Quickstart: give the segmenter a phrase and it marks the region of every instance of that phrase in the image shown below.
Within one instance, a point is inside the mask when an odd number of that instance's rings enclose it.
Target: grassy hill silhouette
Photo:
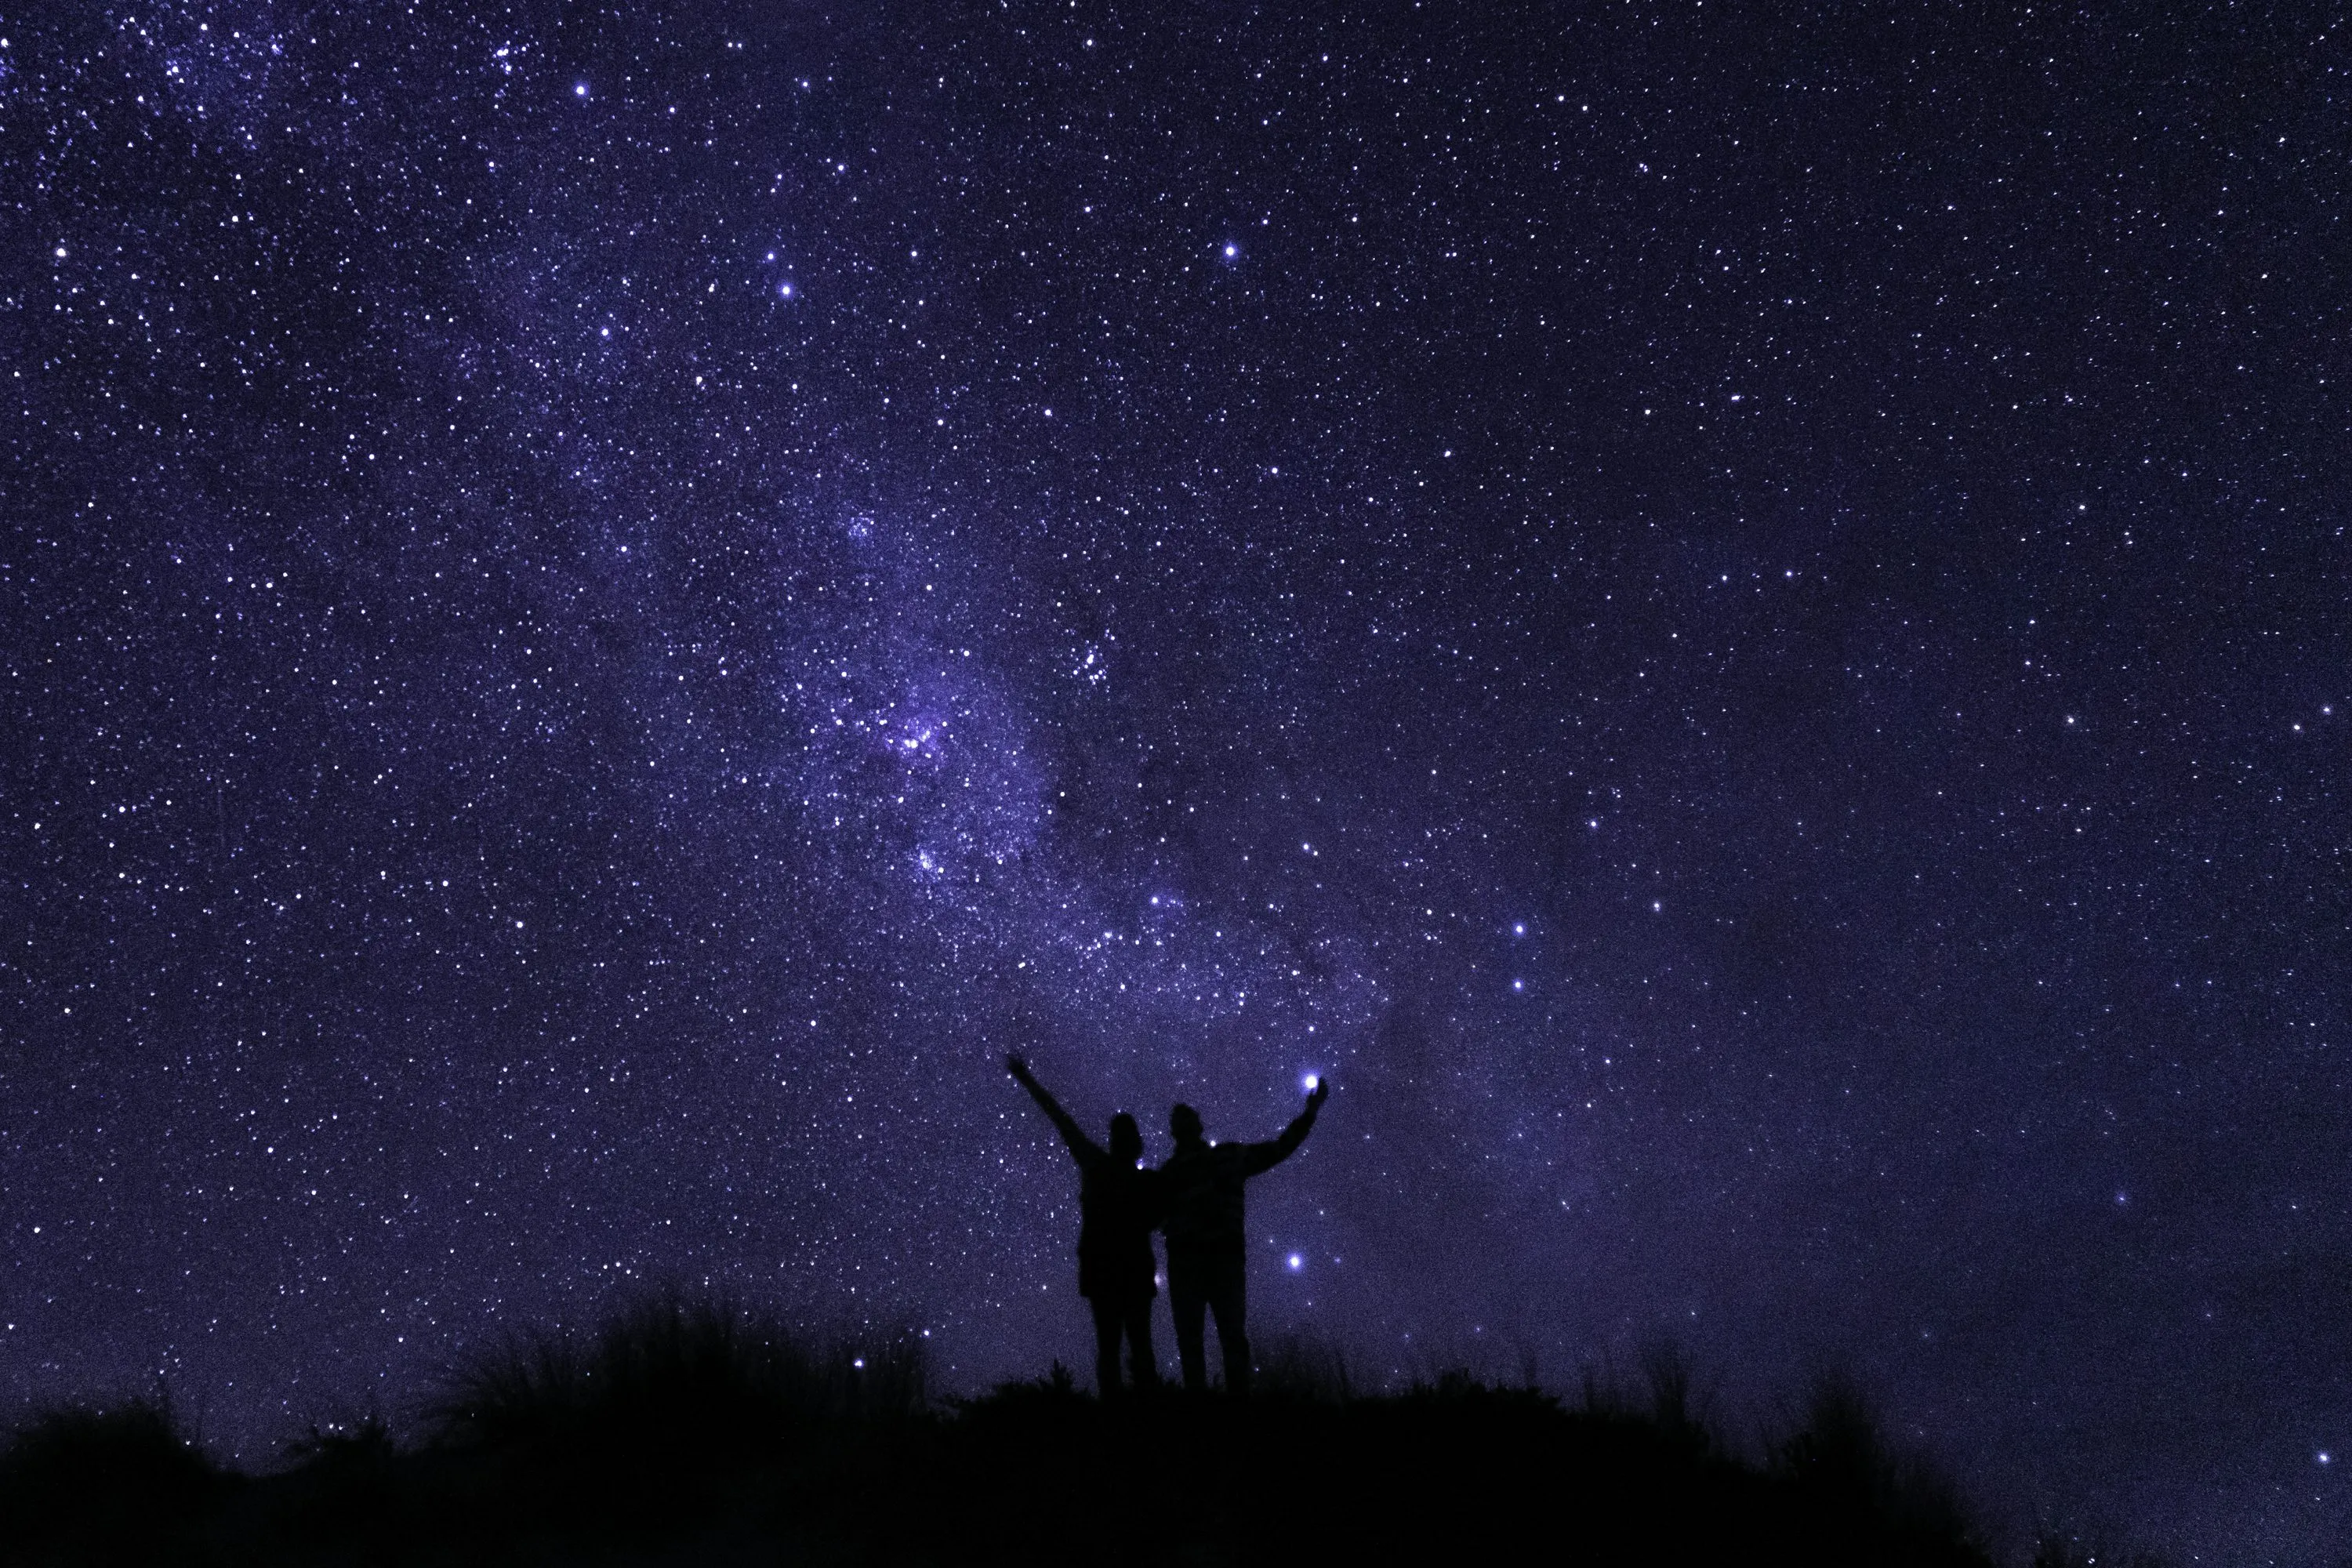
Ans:
[[[1654,1356],[1641,1407],[1591,1387],[1580,1404],[1454,1373],[1402,1394],[1358,1394],[1330,1353],[1271,1355],[1257,1397],[1095,1400],[1062,1370],[970,1400],[931,1400],[917,1341],[820,1349],[771,1318],[675,1295],[638,1302],[588,1336],[522,1335],[455,1370],[428,1407],[420,1439],[404,1447],[376,1417],[313,1430],[278,1473],[252,1477],[223,1469],[185,1439],[163,1403],[39,1415],[0,1454],[0,1550],[11,1563],[379,1564],[1092,1563],[1280,1565],[1424,1561],[1977,1565],[1989,1563],[1948,1487],[1887,1450],[1864,1401],[1845,1384],[1822,1384],[1801,1429],[1756,1459],[1732,1454],[1690,1410],[1688,1369],[1673,1355]]]

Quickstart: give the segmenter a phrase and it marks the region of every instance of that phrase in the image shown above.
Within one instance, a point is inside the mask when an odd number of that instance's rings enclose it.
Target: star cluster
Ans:
[[[1459,1361],[1559,1379],[1673,1336],[1748,1411],[1843,1363],[2008,1523],[2116,1518],[2185,1552],[2293,1557],[2342,1539],[2346,1214],[2345,378],[2341,29],[2223,8],[1971,11],[1653,5],[1192,10],[1020,0],[992,6],[331,8],[226,1],[38,10],[0,23],[0,1364],[17,1404],[168,1380],[256,1463],[321,1411],[411,1395],[465,1347],[669,1280],[930,1335],[951,1385],[1075,1358],[1074,1175],[1000,1065],[1018,1047],[1087,1122],[1190,1100],[1218,1136],[1271,1136],[1318,1074],[1336,1092],[1306,1152],[1253,1188],[1254,1316],[1402,1377]]]

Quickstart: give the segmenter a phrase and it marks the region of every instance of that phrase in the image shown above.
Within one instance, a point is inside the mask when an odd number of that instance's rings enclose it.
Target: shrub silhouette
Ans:
[[[1254,1385],[1257,1396],[1343,1405],[1354,1397],[1354,1385],[1345,1352],[1325,1337],[1305,1332],[1255,1337],[1253,1342],[1256,1363]]]
[[[909,1418],[928,1405],[926,1366],[918,1342],[900,1335],[869,1346],[842,1345],[818,1350],[781,1321],[719,1300],[664,1293],[631,1303],[590,1336],[539,1331],[513,1336],[449,1373],[428,1412],[436,1439],[445,1446],[509,1447],[596,1443],[698,1452],[767,1453],[821,1426]]]
[[[1647,1401],[1594,1394],[1578,1409],[1540,1390],[1444,1372],[1397,1394],[1360,1392],[1339,1350],[1321,1340],[1269,1341],[1259,1395],[1246,1401],[1179,1394],[1101,1402],[1062,1367],[976,1398],[929,1404],[915,1342],[819,1349],[770,1316],[673,1292],[638,1300],[594,1331],[515,1335],[457,1368],[439,1389],[424,1443],[401,1449],[379,1415],[318,1425],[287,1451],[291,1468],[251,1482],[224,1477],[182,1439],[161,1404],[51,1413],[0,1456],[0,1560],[51,1563],[383,1564],[816,1561],[899,1563],[1077,1562],[1111,1552],[1136,1566],[1210,1563],[1290,1567],[1371,1562],[1517,1560],[1530,1551],[1588,1563],[1984,1564],[1946,1489],[1889,1448],[1851,1384],[1818,1388],[1802,1426],[1759,1466],[1732,1455],[1706,1431],[1688,1361],[1664,1350],[1646,1355]]]
[[[1865,1500],[1874,1497],[1892,1478],[1893,1461],[1886,1451],[1874,1411],[1856,1384],[1844,1374],[1832,1372],[1820,1377],[1812,1389],[1803,1426],[1780,1446],[1779,1459],[1785,1470],[1801,1484],[1822,1494],[1844,1500]]]
[[[297,1468],[276,1480],[268,1506],[282,1534],[331,1550],[348,1536],[368,1539],[379,1558],[385,1555],[388,1542],[402,1537],[399,1451],[382,1413],[373,1409],[361,1415],[311,1422],[303,1436],[286,1445],[282,1454]]]
[[[288,1444],[284,1451],[286,1458],[320,1469],[352,1470],[382,1468],[398,1451],[385,1419],[379,1410],[373,1409],[354,1418],[311,1422],[304,1436]]]
[[[1832,1372],[1816,1380],[1802,1428],[1778,1447],[1777,1463],[1822,1517],[1835,1519],[1848,1543],[1898,1552],[1902,1561],[1942,1561],[1971,1540],[1976,1531],[1955,1489],[1926,1460],[1891,1448],[1868,1397],[1849,1375]]]
[[[1706,1396],[1693,1397],[1696,1369],[1689,1354],[1675,1342],[1662,1339],[1643,1350],[1640,1363],[1649,1393],[1649,1418],[1662,1437],[1698,1454],[1710,1453],[1717,1444],[1706,1419]]]
[[[22,1554],[39,1542],[126,1548],[201,1515],[229,1483],[224,1472],[179,1431],[167,1395],[99,1407],[54,1409],[37,1415],[18,1431],[0,1458],[0,1539]]]

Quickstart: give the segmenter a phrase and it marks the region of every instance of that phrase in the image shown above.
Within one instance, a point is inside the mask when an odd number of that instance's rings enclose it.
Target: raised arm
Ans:
[[[1077,1123],[1031,1072],[1024,1059],[1016,1054],[1006,1058],[1007,1069],[1045,1112],[1059,1132],[1073,1156],[1083,1166],[1096,1161],[1108,1158],[1107,1152],[1086,1135]]]
[[[1244,1145],[1244,1168],[1247,1174],[1260,1173],[1286,1159],[1304,1142],[1313,1127],[1320,1109],[1329,1091],[1328,1079],[1318,1081],[1307,1097],[1305,1107],[1275,1141]]]

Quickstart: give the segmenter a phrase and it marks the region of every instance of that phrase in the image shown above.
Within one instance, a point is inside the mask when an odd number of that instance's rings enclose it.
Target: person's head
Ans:
[[[1120,1110],[1110,1119],[1108,1150],[1113,1158],[1123,1165],[1131,1165],[1140,1160],[1143,1152],[1143,1145],[1139,1125],[1131,1114]]]
[[[1202,1141],[1202,1123],[1198,1112],[1188,1104],[1179,1102],[1171,1108],[1169,1123],[1171,1133],[1179,1144],[1187,1144]]]

